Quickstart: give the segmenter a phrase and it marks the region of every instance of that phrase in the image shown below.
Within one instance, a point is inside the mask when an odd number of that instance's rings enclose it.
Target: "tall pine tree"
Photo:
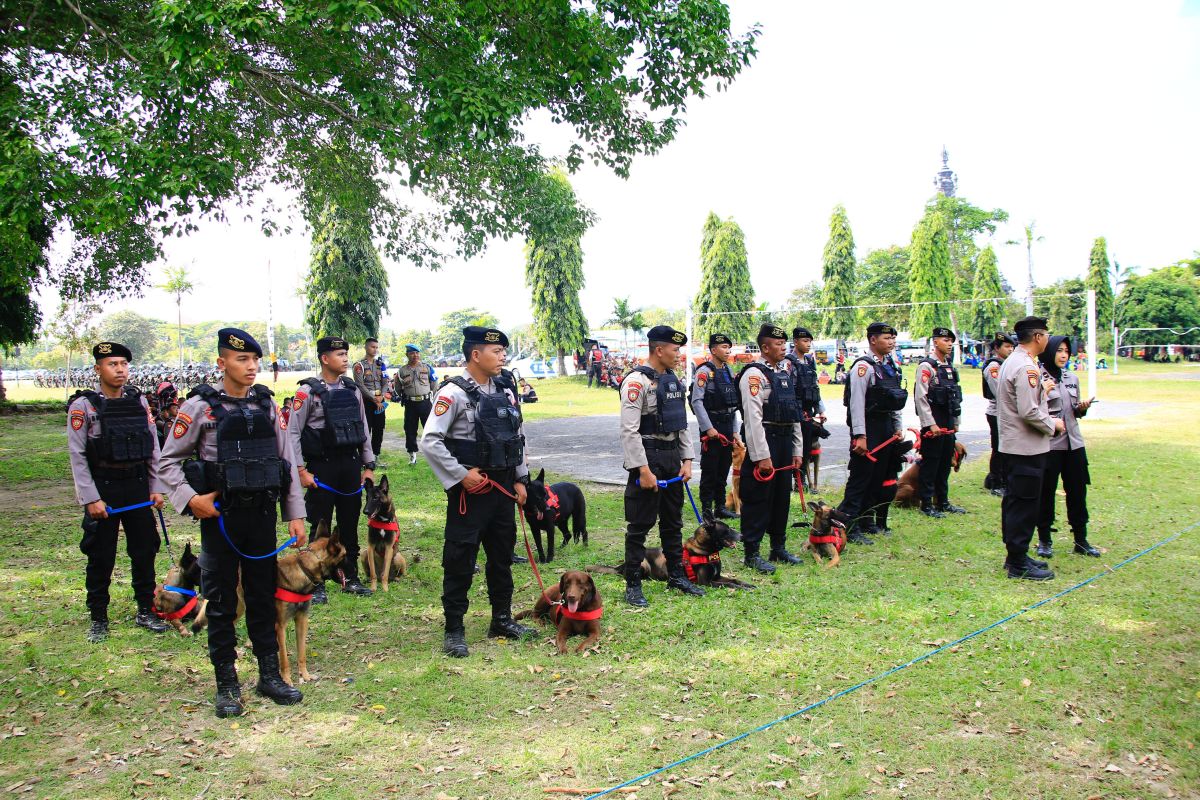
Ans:
[[[751,283],[744,234],[739,225],[731,219],[721,221],[711,212],[706,222],[702,242],[701,283],[693,305],[696,318],[696,342],[706,341],[711,332],[725,333],[736,342],[749,341],[755,330],[754,292]],[[714,220],[720,224],[712,234],[711,243],[706,247]]]
[[[591,221],[590,214],[581,209],[566,174],[557,168],[544,175],[537,186],[543,200],[539,212],[531,221],[527,229],[525,278],[530,289],[533,314],[533,331],[542,354],[557,354],[559,375],[565,375],[565,353],[580,348],[588,332],[587,321],[580,304],[579,293],[584,286],[583,259],[581,239]]]
[[[1086,281],[1086,288],[1094,290],[1096,294],[1097,333],[1099,338],[1111,341],[1111,329],[1113,324],[1114,296],[1112,288],[1112,270],[1107,253],[1106,241],[1105,237],[1097,237],[1090,252],[1089,269]]]
[[[857,310],[851,307],[854,303],[855,274],[856,262],[854,252],[855,245],[847,214],[843,206],[839,204],[833,210],[830,221],[830,231],[823,255],[823,281],[822,304],[832,309],[823,312],[822,325],[824,335],[838,339],[852,338],[858,330]]]
[[[914,304],[911,313],[911,334],[920,342],[930,337],[932,328],[938,326],[949,326],[951,322],[949,304],[936,304],[932,302],[951,300],[954,288],[954,276],[951,264],[946,220],[941,212],[932,209],[916,226],[912,237],[909,281],[911,300]]]
[[[975,301],[971,318],[972,334],[987,340],[999,331],[1004,315],[1004,301],[990,298],[1003,298],[1004,294],[994,249],[989,245],[979,253],[974,277],[972,297]]]
[[[314,339],[325,336],[340,336],[351,342],[359,342],[378,335],[380,317],[387,304],[388,277],[371,237],[370,224],[365,216],[344,214],[336,205],[328,204],[318,217],[313,232],[310,267],[304,286],[306,301],[305,321]]]

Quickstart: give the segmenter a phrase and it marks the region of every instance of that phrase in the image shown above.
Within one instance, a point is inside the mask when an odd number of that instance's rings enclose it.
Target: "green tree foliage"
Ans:
[[[990,244],[979,253],[976,264],[972,295],[973,303],[970,316],[971,334],[986,341],[1001,329],[1002,322],[1005,318],[1005,301],[992,299],[1007,297],[1003,289],[995,252]]]
[[[462,354],[463,328],[471,326],[498,327],[500,322],[493,314],[473,308],[468,308],[448,312],[442,316],[439,326],[433,337],[432,349],[438,351],[432,355],[447,355]]]
[[[682,309],[670,309],[658,306],[650,306],[641,310],[642,322],[647,329],[660,325],[667,325],[681,331],[685,331],[686,321],[686,311]]]
[[[1008,213],[1001,209],[986,210],[975,206],[963,197],[949,197],[939,194],[927,204],[927,211],[934,210],[940,212],[946,221],[947,243],[953,279],[953,299],[966,299],[972,294],[977,257],[980,251],[978,241],[981,236],[987,238],[993,236],[998,225],[1010,219]]]
[[[1071,336],[1075,342],[1085,342],[1086,332],[1086,291],[1084,282],[1081,278],[1061,279],[1050,285],[1034,288],[1034,309],[1035,313],[1046,317],[1052,334]]]
[[[1155,270],[1145,275],[1130,277],[1116,303],[1117,325],[1123,330],[1135,328],[1168,328],[1181,332],[1200,325],[1200,284],[1188,266],[1171,266]],[[1168,331],[1139,331],[1132,334],[1133,339],[1124,339],[1125,344],[1164,344],[1183,343],[1194,344],[1200,342],[1200,336],[1195,332],[1183,336]],[[1155,355],[1149,348],[1144,356],[1148,359]]]
[[[1090,252],[1089,265],[1086,281],[1086,288],[1096,292],[1096,313],[1098,336],[1104,338],[1111,347],[1111,334],[1107,333],[1112,329],[1114,298],[1112,283],[1113,271],[1108,258],[1105,237],[1097,237]]]
[[[410,343],[420,348],[422,357],[428,359],[435,355],[438,355],[434,332],[427,329],[406,329],[396,334],[397,344],[392,353],[390,363],[400,364],[408,358],[404,347]]]
[[[711,244],[704,250],[704,242],[708,240],[715,215],[710,213],[705,225],[702,241],[701,281],[693,306],[695,317],[695,336],[697,341],[706,341],[711,332],[723,332],[736,342],[750,340],[756,328],[753,315],[749,313],[754,307],[754,292],[751,283],[744,233],[738,224],[731,219],[722,221],[711,237]]]
[[[854,338],[858,328],[858,311],[849,307],[855,305],[855,245],[847,214],[843,206],[838,204],[831,214],[829,236],[823,252],[823,305],[830,309],[823,312],[822,327],[824,335],[839,339]]]
[[[565,354],[580,348],[588,332],[588,324],[580,303],[579,294],[585,283],[581,239],[590,222],[590,216],[580,208],[568,178],[561,170],[555,169],[544,175],[538,189],[542,199],[541,210],[529,225],[525,253],[526,258],[525,279],[531,290],[531,302],[534,320],[533,331],[540,351],[547,355],[556,354],[558,359],[558,375],[566,375]]]
[[[321,214],[313,233],[310,267],[304,286],[306,300],[305,321],[314,339],[324,336],[340,336],[353,343],[378,335],[380,315],[387,306],[388,276],[372,241],[365,217],[348,213],[331,204]]]
[[[628,297],[625,298],[614,298],[614,304],[612,315],[604,324],[610,324],[617,325],[622,331],[624,347],[628,348],[628,342],[627,331],[638,333],[645,329],[646,325],[641,309],[633,308]]]
[[[821,313],[811,310],[822,306],[822,289],[820,281],[811,281],[793,290],[784,304],[783,313],[778,324],[784,327],[790,334],[793,327],[802,326],[809,328],[816,336],[820,336],[820,325]]]
[[[915,340],[922,341],[930,337],[932,327],[951,325],[950,306],[944,303],[932,304],[932,301],[945,301],[953,298],[954,288],[954,276],[950,261],[949,242],[946,218],[941,212],[931,208],[915,228],[912,236],[909,281],[911,301],[915,304],[910,311],[910,331]]]
[[[68,296],[138,293],[145,265],[157,255],[156,236],[190,230],[197,213],[221,217],[223,200],[250,198],[272,183],[302,192],[311,223],[328,201],[366,218],[390,256],[436,267],[451,252],[465,256],[480,252],[489,237],[521,234],[537,204],[534,189],[548,161],[524,136],[530,115],[539,113],[569,133],[568,168],[592,160],[626,177],[635,156],[656,153],[676,136],[690,99],[727,87],[756,54],[757,28],[734,35],[726,5],[718,0],[571,3],[528,0],[504,3],[273,3],[202,0],[116,3],[103,0],[10,0],[0,14],[0,184],[0,298],[26,299],[19,321],[31,318],[27,298],[39,285],[54,284]],[[73,250],[59,268],[43,259],[51,231],[72,231]],[[283,211],[267,209],[261,223],[269,232],[284,220]],[[433,201],[427,211],[406,204],[412,190]]]
[[[101,322],[99,332],[104,339],[119,342],[126,345],[132,352],[136,363],[144,363],[151,360],[163,337],[164,325],[161,321],[149,318],[132,311],[120,311],[109,315]]]
[[[157,287],[163,291],[174,296],[177,307],[177,345],[179,352],[178,363],[183,364],[182,317],[182,301],[183,297],[193,292],[195,285],[191,280],[186,265],[166,266],[164,283]]]
[[[885,304],[908,304],[911,293],[908,278],[910,251],[908,247],[894,245],[886,249],[871,250],[859,263],[856,269],[857,288],[855,292],[856,304],[860,306],[877,306]],[[897,305],[890,308],[863,308],[862,314],[866,323],[873,321],[885,321],[901,330],[908,330],[910,322],[910,307],[906,305]],[[862,338],[865,326],[860,324],[853,338]]]

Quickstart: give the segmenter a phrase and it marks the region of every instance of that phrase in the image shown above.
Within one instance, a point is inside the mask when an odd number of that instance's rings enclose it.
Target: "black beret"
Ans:
[[[758,338],[768,338],[784,340],[788,338],[784,329],[772,323],[763,323],[758,333]]]
[[[727,335],[719,333],[714,333],[710,335],[708,345],[710,348],[718,345],[732,345],[732,341]]]
[[[260,358],[263,354],[262,349],[255,339],[243,330],[235,328],[224,328],[218,331],[218,350],[224,349],[239,352],[253,352]]]
[[[660,325],[652,328],[648,331],[647,338],[649,342],[665,342],[682,345],[687,343],[687,338],[685,334],[666,325]]]
[[[809,329],[799,326],[794,328],[792,333],[793,339],[806,338],[811,339],[815,338]]]
[[[318,355],[339,350],[349,350],[349,345],[345,339],[338,337],[323,337],[318,340],[316,345]]]
[[[1048,323],[1046,318],[1031,316],[1027,316],[1017,321],[1014,326],[1014,330],[1018,334],[1028,331],[1035,330],[1048,330]]]
[[[97,343],[92,350],[95,361],[100,361],[107,358],[118,357],[123,357],[128,361],[132,361],[132,352],[125,346],[116,342],[105,341]]]
[[[509,345],[509,339],[503,332],[497,329],[481,326],[468,326],[463,329],[464,344],[498,344],[508,348]]]
[[[1001,331],[996,333],[992,343],[993,346],[998,346],[1005,343],[1015,346],[1016,342],[1015,338],[1015,334],[1013,334]]]
[[[956,341],[956,335],[951,329],[944,327],[936,327],[932,329],[931,338],[937,338],[941,337],[945,338],[949,338],[953,341]]]
[[[880,322],[874,322],[867,326],[866,332],[868,336],[884,334],[897,335],[896,329],[892,326],[886,323]]]

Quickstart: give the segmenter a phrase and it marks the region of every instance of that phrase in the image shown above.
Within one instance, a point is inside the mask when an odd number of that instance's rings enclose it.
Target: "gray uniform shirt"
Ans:
[[[101,499],[89,466],[86,453],[88,439],[99,439],[101,434],[100,418],[98,412],[87,398],[81,396],[73,401],[69,407],[67,432],[69,457],[77,501],[82,507]],[[143,394],[140,400],[147,413],[147,420],[153,440],[153,456],[147,463],[150,492],[158,492],[160,451],[156,427],[151,416],[147,399]]]
[[[999,451],[1015,455],[1036,455],[1048,452],[1049,439],[1056,429],[1041,386],[1041,370],[1037,359],[1019,344],[1001,366],[997,396],[997,418],[999,438]]]
[[[476,424],[475,407],[466,391],[454,383],[446,382],[437,392],[432,411],[426,420],[419,446],[435,476],[447,491],[465,478],[469,470],[452,455],[446,444],[446,439],[476,441]],[[512,405],[518,406],[518,400],[511,390],[498,388],[492,378],[485,385],[478,384],[465,369],[463,375],[468,384],[485,394],[492,394],[503,390]],[[515,477],[519,479],[529,475],[527,463],[522,463],[515,468]]]
[[[397,369],[395,376],[396,387],[399,394],[409,399],[423,399],[429,396],[431,392],[431,376],[429,366],[419,361],[414,367],[406,364]]]
[[[641,440],[643,436],[639,432],[642,416],[656,413],[658,378],[652,379],[643,373],[634,371],[625,378],[621,387],[620,434],[625,470],[639,469],[649,463]],[[693,460],[689,429],[685,429],[676,433],[647,435],[646,438],[677,442],[680,461]]]
[[[1078,419],[1086,414],[1086,410],[1081,413],[1077,407],[1080,402],[1080,386],[1078,376],[1072,372],[1062,370],[1062,379],[1056,382],[1056,387],[1047,395],[1047,405],[1050,416],[1064,420],[1065,429],[1064,433],[1052,435],[1049,445],[1049,450],[1077,450],[1085,447]],[[1054,380],[1052,376],[1043,368],[1041,378]]]
[[[866,436],[866,397],[868,389],[875,383],[876,378],[874,368],[861,360],[853,365],[848,377],[850,389],[849,410],[851,437]],[[899,432],[903,426],[903,411],[896,411],[891,413],[893,418],[893,433]],[[880,364],[884,361],[872,352],[863,357],[873,364]]]
[[[353,369],[354,380],[359,387],[365,397],[371,398],[378,397],[382,398],[384,393],[389,391],[383,376],[382,359],[377,358],[373,359],[365,358],[354,364]]]
[[[920,362],[917,369],[914,393],[914,404],[921,428],[932,427],[937,425],[933,415],[929,398],[929,391],[932,386],[939,384],[941,380],[936,370],[926,362]],[[960,427],[960,417],[956,416],[951,418],[951,427],[956,430]],[[939,365],[947,364],[944,359],[937,359]]]
[[[692,386],[691,407],[697,419],[699,430],[702,436],[708,430],[714,427],[703,403],[704,396],[708,390],[708,385],[715,380],[713,369],[706,364],[697,368]],[[733,431],[737,431],[739,427],[739,415],[737,410],[733,408]]]
[[[292,405],[287,425],[288,437],[291,441],[294,455],[288,459],[297,464],[304,464],[301,445],[301,433],[306,426],[315,430],[323,430],[325,426],[325,415],[321,399],[310,391],[309,386],[302,384],[292,400]],[[366,413],[363,403],[363,396],[356,392],[363,429],[368,434],[361,446],[361,462],[365,468],[375,463],[376,457],[372,450]],[[355,391],[342,385],[341,381],[327,382],[318,376],[316,380],[320,381],[331,393],[339,391]]]
[[[1003,364],[1003,359],[998,363],[994,362],[988,363],[983,368],[983,379],[987,384],[993,396],[987,403],[985,410],[985,415],[990,416],[997,416],[996,398],[999,394],[999,377],[1001,368]]]
[[[771,459],[763,420],[763,406],[770,396],[772,389],[770,380],[758,369],[746,367],[738,380],[738,385],[745,422],[745,441],[748,459],[754,462]],[[778,427],[790,427],[791,431],[795,455],[800,456],[803,452],[802,425],[798,422],[787,426],[782,424]],[[760,357],[755,363],[763,364],[769,371],[791,373],[790,363],[785,358],[773,367]]]
[[[198,397],[190,397],[181,404],[175,423],[165,441],[162,452],[158,491],[165,493],[176,510],[182,514],[196,493],[185,480],[182,465],[185,460],[196,457],[204,461],[217,462],[216,419],[207,403]],[[283,520],[304,518],[305,509],[292,446],[288,439],[287,420],[272,400],[271,413],[275,435],[277,456],[289,463],[290,483],[280,502]],[[227,410],[236,412],[238,404],[222,392],[220,401]],[[256,398],[256,391],[252,386],[247,398]]]

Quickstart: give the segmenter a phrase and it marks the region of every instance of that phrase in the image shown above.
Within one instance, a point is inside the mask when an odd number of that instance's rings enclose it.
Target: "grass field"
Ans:
[[[109,642],[86,645],[78,517],[66,472],[61,416],[0,417],[0,512],[6,522],[0,550],[0,788],[24,797],[293,797],[534,798],[548,788],[608,786],[794,710],[989,623],[1104,569],[1200,519],[1193,477],[1200,471],[1200,381],[1179,379],[1180,370],[1123,365],[1121,377],[1102,376],[1101,397],[1153,402],[1149,417],[1084,422],[1092,470],[1092,542],[1109,549],[1101,560],[1059,554],[1052,563],[1059,577],[1049,584],[1022,584],[1002,577],[997,500],[979,490],[985,459],[972,459],[952,480],[954,499],[972,512],[963,519],[929,520],[909,510],[893,513],[897,535],[847,552],[840,570],[792,567],[752,592],[684,599],[650,583],[646,612],[623,608],[618,579],[598,578],[607,603],[601,646],[587,656],[556,657],[548,638],[525,644],[485,641],[487,594],[477,584],[467,625],[472,658],[451,662],[440,655],[440,547],[444,497],[422,462],[394,483],[405,551],[422,559],[389,594],[356,601],[337,594],[313,615],[309,665],[322,675],[299,707],[281,708],[255,698],[243,719],[218,721],[211,714],[212,679],[202,638],[154,637],[133,627],[127,561],[119,557]],[[911,669],[640,786],[638,798],[821,797],[1162,798],[1200,796],[1200,682],[1197,678],[1199,529],[1097,582]],[[622,520],[620,490],[588,484],[591,548],[566,547],[553,569],[620,561]],[[538,383],[547,411],[615,404],[615,393]],[[530,605],[537,592],[528,568],[516,567],[518,608]],[[175,545],[197,537],[191,522],[172,522]],[[242,660],[243,684],[253,683],[253,658]]]

